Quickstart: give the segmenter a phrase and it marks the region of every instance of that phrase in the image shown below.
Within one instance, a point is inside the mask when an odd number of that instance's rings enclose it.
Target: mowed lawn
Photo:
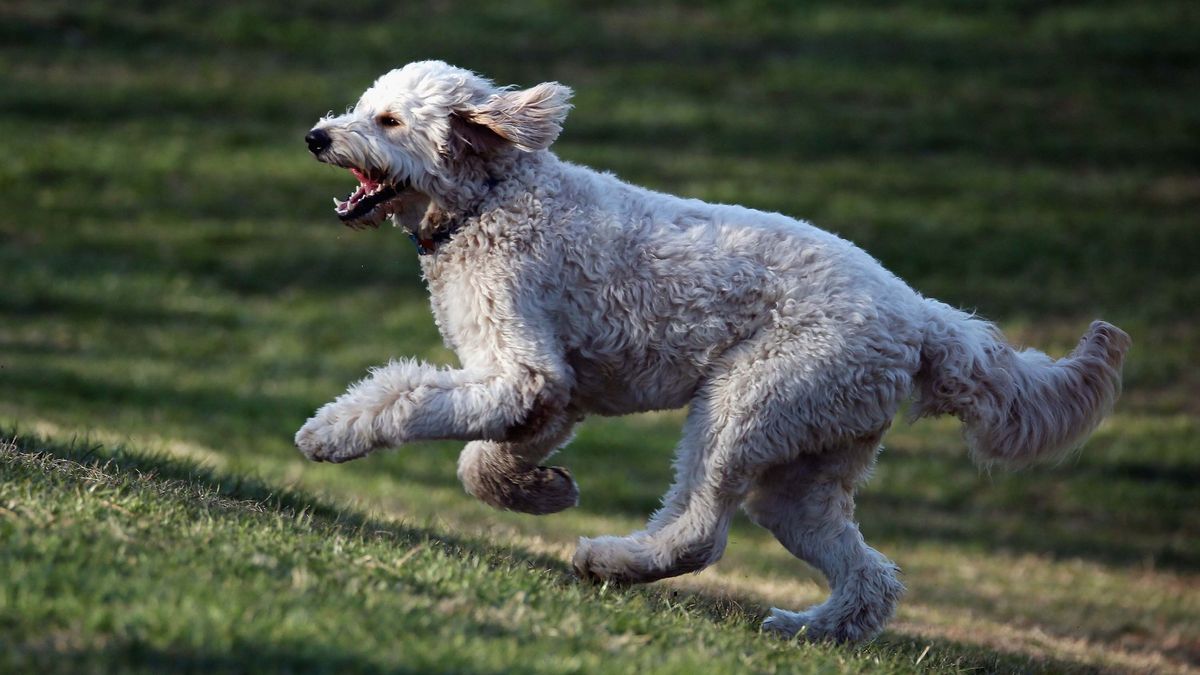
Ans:
[[[1194,2],[778,3],[561,3],[233,2],[113,3],[43,0],[0,4],[0,578],[0,669],[8,671],[641,672],[1091,672],[1200,672],[1200,15]],[[576,107],[556,148],[560,155],[666,191],[801,216],[858,243],[923,292],[998,320],[1014,341],[1063,355],[1095,316],[1122,325],[1135,340],[1118,409],[1076,458],[1014,474],[981,472],[969,462],[953,421],[898,422],[858,508],[866,538],[901,565],[909,592],[891,628],[870,646],[848,647],[779,642],[757,632],[767,607],[800,608],[824,598],[824,580],[743,519],[736,523],[726,558],[705,573],[635,589],[579,585],[567,570],[576,537],[636,530],[667,488],[680,411],[589,421],[557,462],[571,467],[583,491],[579,508],[544,518],[491,511],[464,495],[454,476],[457,443],[421,444],[340,466],[307,464],[291,446],[292,435],[312,411],[374,365],[403,354],[453,364],[435,332],[411,243],[395,229],[356,233],[338,226],[329,198],[347,193],[354,179],[307,156],[301,137],[320,114],[345,107],[382,71],[421,58],[440,58],[522,86],[553,78],[576,88]]]

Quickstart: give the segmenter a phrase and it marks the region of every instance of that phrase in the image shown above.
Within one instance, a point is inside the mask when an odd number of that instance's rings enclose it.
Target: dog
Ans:
[[[375,227],[389,218],[414,238],[438,327],[462,368],[442,368],[410,360],[391,361],[315,412],[294,438],[299,450],[312,461],[345,462],[383,448],[431,438],[467,440],[457,465],[465,491],[493,507],[537,514],[555,513],[578,503],[578,488],[567,469],[542,465],[588,413],[609,416],[689,406],[674,462],[674,482],[643,530],[624,537],[580,538],[573,568],[584,579],[638,584],[700,570],[722,557],[732,516],[739,507],[797,557],[819,569],[830,581],[829,599],[800,613],[773,608],[763,627],[787,637],[850,642],[872,638],[884,629],[903,591],[896,565],[866,543],[853,517],[855,489],[872,470],[881,442],[903,402],[912,399],[911,417],[950,414],[961,419],[970,455],[981,465],[1020,466],[1065,454],[1089,436],[1119,396],[1122,362],[1132,340],[1114,325],[1094,321],[1073,352],[1060,360],[1010,346],[993,324],[919,294],[847,240],[783,215],[661,194],[562,160],[550,151],[570,108],[571,89],[551,81],[526,89],[500,88],[478,74],[437,61],[421,61],[382,75],[346,114],[324,117],[306,135],[307,148],[321,162],[349,169],[359,184],[346,200],[334,199],[337,217],[351,228]]]

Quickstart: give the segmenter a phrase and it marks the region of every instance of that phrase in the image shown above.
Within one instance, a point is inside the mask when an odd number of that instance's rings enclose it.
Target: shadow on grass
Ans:
[[[310,494],[271,485],[256,476],[220,472],[189,460],[137,452],[121,447],[111,449],[84,441],[59,442],[23,434],[15,429],[0,429],[0,438],[10,439],[18,452],[43,454],[116,474],[136,475],[141,480],[168,482],[232,500],[219,508],[234,510],[250,506],[292,518],[305,514],[313,525],[353,537],[378,537],[402,546],[433,545],[452,555],[480,557],[494,567],[517,561],[547,574],[547,580],[560,588],[579,583],[564,561],[517,546],[501,546],[444,534],[427,527],[414,527],[370,518]],[[240,671],[249,666],[281,668],[289,672],[428,672],[428,669],[407,670],[321,644],[292,645],[240,643],[222,652],[177,648],[162,648],[132,641],[64,651],[53,647],[24,646],[13,655],[44,672],[70,671],[77,665],[145,668],[146,673],[165,668],[175,671]],[[916,660],[931,654],[929,663],[989,672],[1087,672],[1092,669],[1067,661],[1041,660],[1015,653],[993,652],[965,643],[888,634],[875,642],[856,649],[893,657],[900,653]],[[631,593],[643,597],[652,611],[677,611],[682,608],[697,617],[738,630],[754,631],[766,612],[755,599],[666,589],[662,587],[608,587],[605,593]],[[483,634],[509,634],[511,628],[474,621],[470,629]]]
[[[11,659],[28,672],[51,673],[108,672],[143,673],[230,673],[253,672],[312,673],[422,673],[428,670],[406,668],[373,660],[352,652],[309,643],[287,644],[238,644],[228,649],[208,650],[181,647],[162,648],[134,641],[66,651],[43,651],[25,648],[11,655]]]
[[[558,584],[575,583],[575,577],[566,563],[559,559],[516,546],[497,546],[480,541],[446,535],[427,527],[417,527],[379,520],[340,507],[322,498],[296,490],[271,485],[256,476],[221,472],[193,461],[164,455],[135,452],[122,447],[112,449],[84,440],[63,443],[21,433],[19,429],[0,429],[0,439],[10,439],[19,452],[44,454],[90,467],[102,467],[108,472],[136,475],[156,481],[169,481],[232,500],[250,502],[267,511],[291,517],[306,515],[314,526],[356,537],[368,536],[383,537],[403,546],[422,544],[438,546],[449,554],[478,556],[492,564],[499,564],[509,559],[518,560],[550,573]],[[707,615],[714,619],[728,619],[734,605],[719,601]]]
[[[262,671],[297,673],[394,673],[465,672],[462,664],[447,665],[444,669],[398,665],[325,645],[306,643],[284,644],[239,643],[226,650],[208,650],[189,648],[162,648],[133,641],[88,648],[48,652],[26,649],[12,655],[16,663],[42,673],[111,672],[200,672],[204,673]],[[965,672],[1012,673],[1100,673],[1101,669],[1078,663],[1054,659],[1037,659],[1017,653],[987,652],[981,648],[946,640],[911,638],[888,634],[866,647],[852,648],[865,655],[876,654],[922,664],[929,669],[939,667]],[[479,632],[498,635],[511,634],[511,629],[494,624],[472,626]]]

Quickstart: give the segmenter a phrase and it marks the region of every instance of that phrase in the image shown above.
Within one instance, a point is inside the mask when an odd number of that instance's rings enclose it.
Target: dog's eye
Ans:
[[[385,127],[398,127],[401,123],[396,117],[386,115],[382,116],[378,119],[379,124]]]

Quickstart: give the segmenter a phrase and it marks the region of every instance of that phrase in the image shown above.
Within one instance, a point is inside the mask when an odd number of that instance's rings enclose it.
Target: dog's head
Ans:
[[[324,118],[305,136],[310,150],[319,161],[350,169],[360,185],[345,201],[335,199],[335,211],[342,222],[353,227],[376,226],[391,214],[401,214],[417,203],[440,198],[445,192],[463,188],[467,165],[508,153],[535,152],[548,148],[558,136],[569,108],[570,89],[552,81],[523,90],[504,89],[471,72],[439,61],[423,61],[410,64],[381,76],[346,114]]]

